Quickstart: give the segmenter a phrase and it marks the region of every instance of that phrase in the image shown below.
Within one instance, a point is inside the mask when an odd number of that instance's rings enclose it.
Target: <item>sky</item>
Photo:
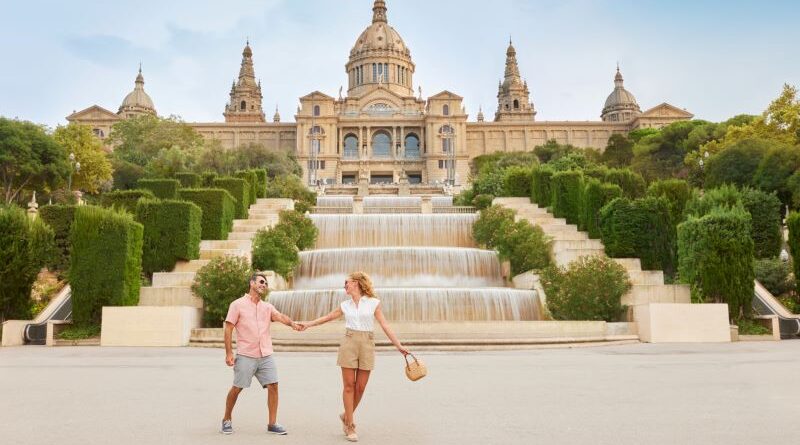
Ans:
[[[760,114],[786,83],[800,87],[800,1],[567,0],[386,0],[389,24],[398,31],[409,48],[415,65],[414,90],[420,85],[426,98],[446,89],[462,96],[472,122],[481,106],[489,121],[497,107],[497,83],[503,76],[508,38],[513,39],[522,76],[528,83],[539,121],[597,121],[606,98],[611,92],[617,62],[625,78],[625,87],[634,94],[643,111],[665,102],[690,111],[698,118],[719,122],[740,113]],[[96,104],[115,112],[133,85],[141,61],[146,89],[161,116],[176,115],[189,122],[221,122],[232,81],[237,77],[244,43],[249,37],[257,77],[262,80],[263,105],[268,121],[278,106],[283,121],[293,121],[299,98],[317,89],[336,98],[340,86],[347,88],[344,67],[354,42],[371,21],[373,0],[146,0],[128,1],[73,0],[69,2],[5,0],[0,23],[0,115],[54,126],[66,124],[65,116]]]

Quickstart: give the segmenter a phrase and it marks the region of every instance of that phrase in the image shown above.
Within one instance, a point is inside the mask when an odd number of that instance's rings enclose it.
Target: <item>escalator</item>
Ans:
[[[58,321],[67,321],[72,319],[72,312],[71,289],[68,284],[33,321],[34,322],[25,326],[24,333],[24,338],[25,344],[32,345],[45,345],[47,336],[47,325],[49,321],[57,320]]]
[[[759,282],[755,280],[754,293],[752,304],[755,313],[759,315],[777,315],[779,322],[780,334],[782,339],[800,338],[800,315],[792,313]]]

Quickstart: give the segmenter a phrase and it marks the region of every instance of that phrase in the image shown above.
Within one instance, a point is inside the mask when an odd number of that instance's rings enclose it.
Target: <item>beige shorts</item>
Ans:
[[[347,329],[339,347],[337,361],[339,367],[364,370],[373,370],[375,361],[375,353],[374,336],[373,332],[367,331],[358,331]]]

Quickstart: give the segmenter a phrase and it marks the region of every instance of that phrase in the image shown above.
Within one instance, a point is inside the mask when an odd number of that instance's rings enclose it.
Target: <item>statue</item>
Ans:
[[[342,95],[343,87],[341,86],[340,85],[339,92],[338,96],[339,100],[342,100]]]
[[[36,219],[38,212],[38,204],[36,201],[36,192],[34,189],[31,201],[28,204],[28,208],[27,212],[28,216],[32,219]]]
[[[421,86],[418,86],[419,96],[419,100],[422,100],[423,99],[422,90]]]

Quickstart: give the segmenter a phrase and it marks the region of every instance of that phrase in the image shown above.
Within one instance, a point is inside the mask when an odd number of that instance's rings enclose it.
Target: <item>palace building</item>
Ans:
[[[497,107],[492,121],[486,121],[482,109],[472,122],[465,111],[462,97],[450,91],[443,91],[425,99],[414,83],[415,66],[409,49],[398,32],[389,24],[385,0],[375,0],[372,9],[372,22],[357,38],[346,63],[347,89],[335,97],[316,91],[302,96],[293,122],[282,122],[277,110],[269,122],[265,117],[261,84],[256,81],[252,50],[248,41],[244,49],[238,78],[231,87],[230,98],[223,111],[224,122],[189,123],[202,137],[217,139],[228,148],[257,142],[273,149],[293,150],[303,166],[308,183],[349,184],[368,182],[372,184],[395,183],[407,180],[410,184],[461,183],[467,180],[470,160],[479,155],[501,151],[528,151],[550,140],[582,147],[603,149],[611,135],[641,128],[659,128],[675,121],[691,119],[693,114],[665,102],[642,112],[633,94],[624,88],[623,77],[618,67],[614,79],[614,88],[602,108],[599,122],[536,121],[536,110],[527,84],[519,70],[516,50],[510,41],[507,49],[504,77],[498,86]],[[127,95],[116,113],[96,105],[70,115],[66,120],[91,126],[98,137],[105,139],[116,121],[143,114],[156,114],[154,103],[144,89],[144,79],[140,67],[133,91]]]

